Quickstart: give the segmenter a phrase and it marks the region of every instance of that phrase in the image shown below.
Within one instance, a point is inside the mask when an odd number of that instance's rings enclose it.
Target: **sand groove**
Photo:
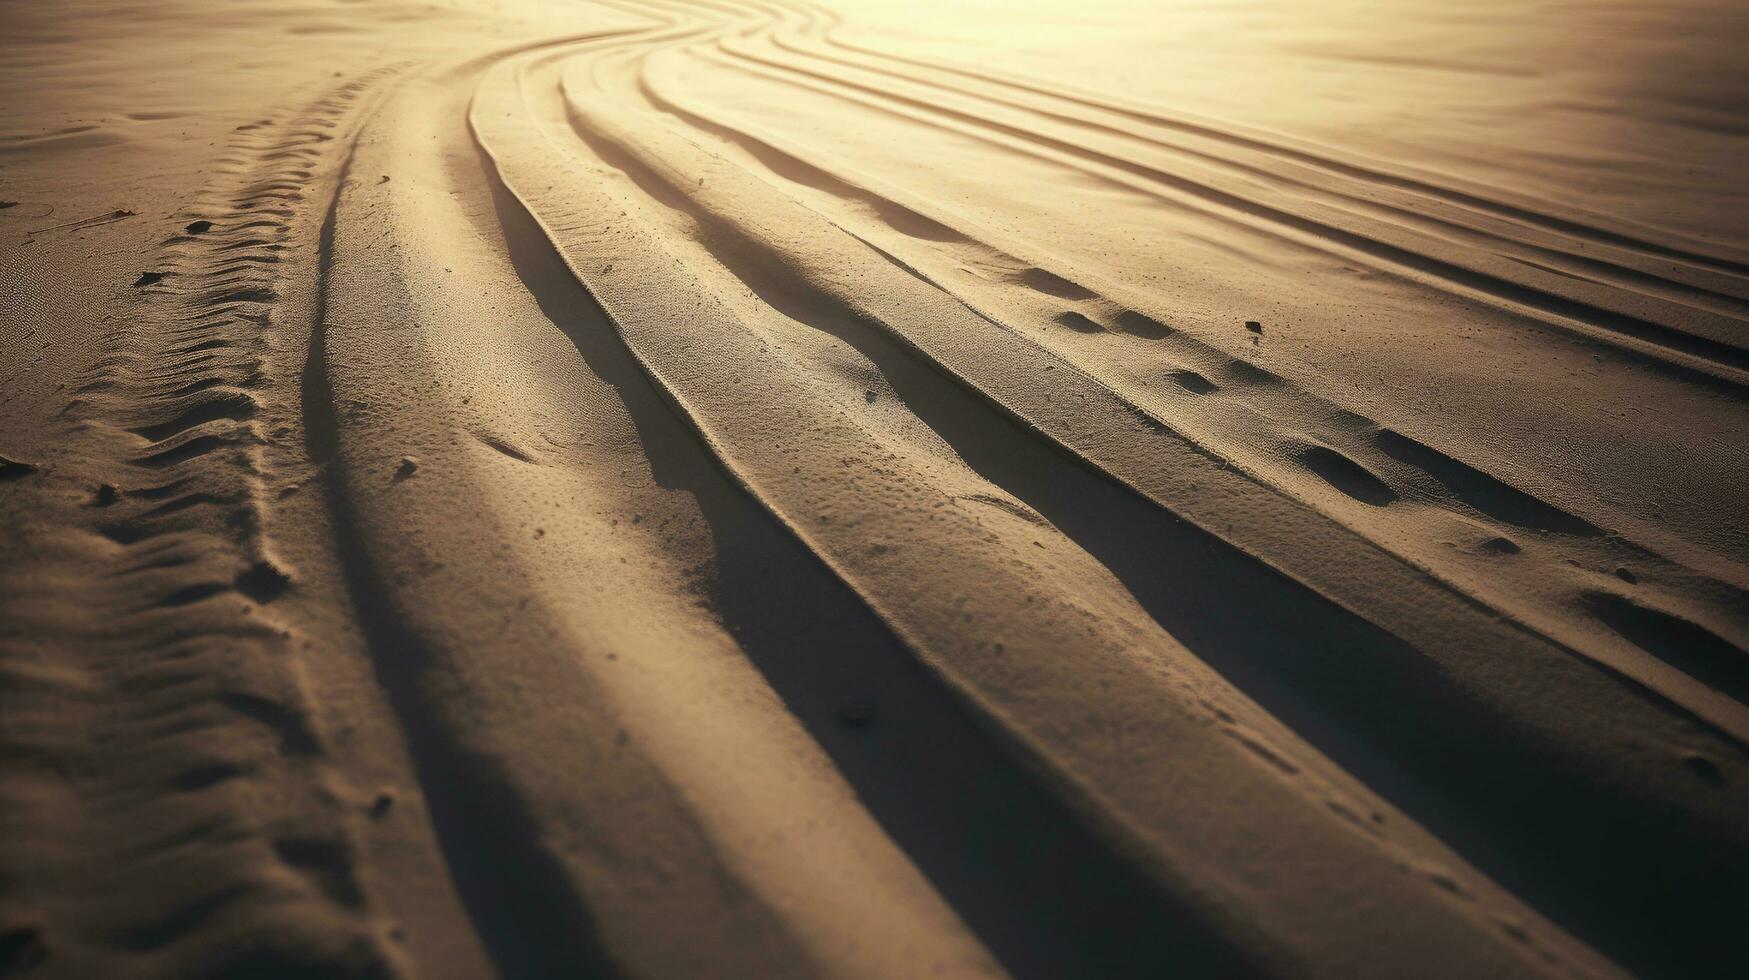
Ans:
[[[1117,170],[1182,193],[1239,218],[1260,220],[1307,237],[1294,239],[1321,248],[1347,246],[1388,268],[1435,277],[1448,288],[1470,291],[1514,308],[1526,307],[1547,315],[1552,326],[1570,323],[1645,339],[1741,369],[1744,353],[1737,341],[1742,315],[1740,296],[1728,314],[1716,315],[1689,309],[1678,328],[1658,321],[1660,304],[1622,281],[1632,274],[1617,273],[1620,292],[1596,306],[1575,284],[1580,278],[1524,261],[1501,263],[1489,255],[1462,261],[1447,257],[1461,241],[1442,234],[1439,241],[1406,237],[1412,225],[1427,221],[1404,207],[1395,207],[1384,224],[1370,220],[1362,213],[1325,212],[1304,181],[1290,182],[1296,191],[1291,210],[1273,202],[1288,200],[1255,186],[1242,193],[1216,173],[1200,171],[1194,164],[1168,171],[1121,150],[1102,148],[1111,131],[1093,139],[1061,139],[1048,127],[1006,121],[1009,106],[1058,123],[1066,118],[1035,105],[985,99],[985,109],[955,108],[959,92],[890,70],[876,70],[885,78],[903,80],[904,89],[856,81],[857,73],[870,71],[864,63],[827,57],[830,71],[806,67],[822,57],[811,49],[784,43],[777,34],[772,41],[779,52],[803,55],[806,60],[772,58],[726,40],[717,47],[733,57],[802,76],[831,90],[854,91],[863,105],[901,105],[907,118],[928,121],[931,115],[1005,138],[991,141],[1006,147],[1036,146],[1047,153],[1081,158]],[[926,89],[928,95],[904,96],[911,85]],[[1723,379],[1740,386],[1741,371],[1726,374]],[[1675,312],[1665,309],[1661,316],[1667,321]]]
[[[838,514],[824,474],[808,475],[807,467],[790,467],[804,481],[794,489],[780,489],[787,482],[782,461],[831,460],[854,471],[919,487],[933,481],[904,470],[892,449],[861,463],[844,454],[866,424],[829,421],[860,408],[855,394],[879,405],[877,391],[859,388],[812,408],[802,388],[781,400],[806,427],[787,436],[760,424],[777,456],[769,464],[745,457],[753,445],[719,427],[743,416],[734,391],[746,385],[767,393],[782,384],[781,374],[746,374],[756,362],[805,366],[828,351],[806,333],[820,330],[859,351],[875,367],[901,403],[987,478],[993,476],[1064,529],[1080,524],[1014,476],[1026,468],[978,462],[988,452],[961,420],[988,412],[948,393],[962,383],[985,395],[1023,425],[1170,510],[1215,525],[1230,524],[1204,492],[1186,495],[1182,477],[1161,481],[1157,462],[1146,462],[1160,451],[1145,448],[1161,431],[1182,433],[1205,469],[1210,461],[1225,473],[1232,464],[1305,501],[1373,540],[1356,546],[1346,559],[1399,582],[1398,590],[1418,595],[1415,612],[1397,612],[1316,570],[1279,543],[1232,544],[1259,552],[1313,590],[1312,603],[1333,600],[1410,641],[1415,653],[1397,647],[1398,638],[1379,634],[1361,642],[1377,650],[1374,669],[1402,678],[1388,702],[1456,698],[1450,732],[1469,726],[1480,703],[1495,712],[1495,723],[1549,752],[1547,770],[1533,766],[1510,775],[1516,764],[1484,748],[1463,764],[1434,761],[1433,748],[1446,737],[1428,731],[1424,749],[1402,739],[1402,722],[1329,692],[1299,667],[1284,675],[1284,662],[1260,671],[1259,651],[1233,660],[1231,633],[1203,656],[1244,678],[1251,694],[1278,711],[1302,718],[1303,735],[1336,755],[1345,767],[1372,774],[1398,803],[1468,841],[1469,852],[1598,936],[1645,911],[1611,906],[1579,890],[1552,893],[1541,890],[1564,876],[1571,880],[1593,859],[1581,855],[1592,844],[1577,842],[1565,853],[1543,849],[1544,868],[1532,856],[1539,833],[1522,826],[1521,806],[1510,804],[1490,815],[1483,801],[1454,821],[1432,802],[1451,793],[1485,795],[1480,786],[1463,789],[1452,778],[1465,767],[1481,766],[1484,783],[1505,778],[1539,805],[1575,818],[1604,806],[1617,820],[1655,833],[1656,810],[1682,797],[1691,816],[1729,834],[1726,814],[1707,797],[1706,779],[1684,786],[1663,780],[1674,794],[1651,810],[1608,789],[1606,768],[1592,768],[1576,759],[1615,757],[1620,734],[1567,721],[1550,728],[1533,707],[1539,697],[1513,687],[1522,682],[1524,657],[1565,677],[1556,686],[1589,689],[1638,713],[1647,730],[1692,724],[1665,714],[1670,703],[1566,659],[1573,651],[1586,654],[1685,704],[1717,726],[1724,739],[1715,751],[1728,756],[1740,752],[1741,707],[1652,661],[1640,645],[1616,646],[1625,633],[1619,627],[1581,637],[1568,629],[1539,634],[1502,630],[1471,604],[1491,594],[1515,605],[1529,623],[1565,624],[1572,619],[1560,606],[1525,607],[1523,589],[1495,591],[1495,584],[1441,558],[1431,570],[1422,564],[1433,555],[1419,546],[1405,544],[1426,519],[1417,511],[1431,504],[1481,529],[1480,543],[1501,542],[1493,551],[1520,547],[1513,538],[1533,535],[1539,547],[1565,548],[1587,566],[1661,568],[1687,595],[1714,595],[1711,617],[1732,617],[1741,603],[1740,585],[1709,583],[1679,562],[1622,542],[1619,530],[1605,536],[1594,524],[1430,447],[1223,354],[1167,326],[1175,317],[1150,314],[1159,303],[1130,293],[1120,305],[1108,300],[1107,276],[1042,255],[1016,258],[1004,240],[942,206],[890,189],[825,153],[754,133],[736,118],[696,106],[672,81],[684,76],[679,53],[749,44],[757,29],[734,31],[731,42],[697,39],[681,28],[651,35],[648,52],[603,50],[598,57],[549,53],[533,59],[520,75],[526,110],[486,87],[475,106],[475,122],[500,169],[516,187],[518,168],[536,168],[540,153],[556,154],[557,167],[526,178],[530,188],[558,181],[566,168],[578,174],[626,174],[628,196],[595,212],[610,217],[622,209],[634,219],[641,213],[674,259],[693,270],[685,280],[637,266],[623,243],[631,232],[611,220],[614,236],[585,232],[590,210],[576,207],[577,187],[563,205],[557,196],[523,196],[577,273],[613,315],[627,343],[753,495],[773,510],[963,693],[1018,733],[1027,727],[1021,715],[981,702],[989,692],[1041,685],[994,677],[972,680],[935,657],[945,656],[919,629],[937,615],[908,588],[875,584],[889,558],[871,562],[850,543],[866,534],[854,518]],[[1136,356],[1203,368],[1179,367],[1201,381],[1179,387],[1202,397],[1219,392],[1224,412],[1188,412],[1178,399],[1161,401],[1160,390],[1023,324],[1032,311],[1026,306],[1013,306],[1014,291],[980,287],[960,270],[972,267],[1013,269],[1045,302],[1075,302],[1080,308],[1054,318],[1085,337],[1102,331],[1133,335]],[[638,303],[650,302],[637,285],[655,281],[697,281],[680,289],[741,307],[756,340],[745,370],[712,367],[704,376],[696,353],[699,343],[677,337],[670,323],[647,335],[632,322],[653,315],[616,312],[614,283],[630,282]],[[652,108],[726,139],[750,155],[754,172],[777,188],[801,184],[792,201],[738,175],[732,156],[716,157],[709,143],[658,135],[672,124],[645,114]],[[1407,537],[1385,532],[1279,467],[1292,463],[1363,507],[1403,514]],[[1160,594],[1088,524],[1076,543],[1095,550],[1137,596]],[[1079,398],[1073,421],[1011,385],[1041,369],[1059,371],[1053,378],[1053,398]],[[1709,858],[1676,837],[1664,837],[1660,856],[1644,873],[1661,876],[1671,860],[1703,878]],[[1423,656],[1473,677],[1452,690],[1444,682],[1402,674],[1404,657]],[[547,121],[542,140],[496,135],[521,111]],[[1449,646],[1428,628],[1428,602],[1463,627],[1445,635],[1467,635],[1462,646]],[[1503,658],[1481,665],[1474,658],[1474,636],[1484,632]],[[1153,619],[1178,633],[1188,626],[1169,604],[1155,604]],[[821,218],[849,234],[848,243],[803,230]],[[1266,494],[1245,505],[1313,519]],[[865,514],[883,491],[859,481],[857,509]],[[947,389],[919,374],[912,358],[949,376]],[[714,359],[733,331],[726,327],[710,329]],[[720,394],[701,386],[720,373],[734,378]],[[545,92],[562,73],[567,99],[561,104]],[[941,526],[933,515],[937,535],[960,543],[975,539]],[[1059,761],[1070,772],[1101,771],[1100,763]],[[726,274],[742,295],[717,291],[713,277]],[[1248,412],[1233,415],[1247,388],[1259,389]],[[1401,554],[1408,561],[1396,569],[1373,548]],[[979,344],[974,339],[1002,327],[1008,339]],[[847,539],[851,551],[829,542],[850,521]],[[812,382],[824,395],[834,387],[827,374]],[[1572,780],[1551,782],[1548,771],[1573,771]],[[991,570],[964,573],[966,578],[990,582]],[[881,525],[900,527],[908,518],[880,517]],[[1111,405],[1104,420],[1089,407],[1100,402]],[[1332,804],[1334,810],[1366,810],[1367,804]],[[1330,547],[1330,531],[1316,536],[1325,555]],[[1573,592],[1559,604],[1592,602]],[[1017,335],[1041,346],[1015,348]],[[1045,590],[1062,597],[1085,589]],[[1299,433],[1323,430],[1317,443]],[[826,81],[845,85],[843,72]]]

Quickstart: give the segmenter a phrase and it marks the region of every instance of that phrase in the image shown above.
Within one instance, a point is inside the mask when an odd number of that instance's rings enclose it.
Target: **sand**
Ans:
[[[1689,977],[1749,972],[1749,263],[1749,17],[1730,3],[1029,2],[735,0],[79,2],[0,10],[0,976]]]

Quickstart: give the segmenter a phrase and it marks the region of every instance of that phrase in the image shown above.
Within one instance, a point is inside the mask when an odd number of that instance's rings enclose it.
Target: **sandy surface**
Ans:
[[[0,976],[63,977],[1731,976],[1749,967],[1749,232],[1749,17],[1735,3],[999,2],[492,2],[73,0],[0,9]]]

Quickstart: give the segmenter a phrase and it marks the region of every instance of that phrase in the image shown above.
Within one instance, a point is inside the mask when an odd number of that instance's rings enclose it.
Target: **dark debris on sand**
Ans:
[[[0,456],[0,480],[9,480],[24,477],[36,471],[37,467],[31,464],[16,461]]]

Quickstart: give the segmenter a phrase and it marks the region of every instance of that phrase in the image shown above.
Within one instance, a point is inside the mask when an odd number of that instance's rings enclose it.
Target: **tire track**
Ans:
[[[724,227],[707,223],[700,229],[704,238],[719,255],[746,253],[748,265],[738,267],[754,280],[748,283],[762,303],[781,303],[779,309],[788,311],[792,319],[806,308],[814,308],[815,304],[807,300],[805,294],[788,301],[783,300],[781,293],[771,293],[769,289],[783,289],[778,284],[784,281],[785,274],[777,271],[788,265],[791,270],[790,275],[802,275],[806,278],[815,278],[809,274],[799,272],[790,258],[775,262],[760,253],[758,243],[766,237],[762,234],[731,233]],[[606,114],[609,110],[599,107],[611,101],[583,95],[578,91],[571,103],[578,125],[588,129],[587,138],[601,138],[604,130],[616,134],[614,140],[646,140],[652,138],[650,127],[641,124],[635,131],[622,122],[608,122]],[[750,207],[748,202],[764,200],[751,192],[745,186],[737,184],[721,170],[708,166],[701,170],[697,169],[698,161],[690,161],[686,168],[700,180],[700,186],[708,189],[720,186],[726,180],[734,190],[722,192],[741,201],[737,208],[747,208],[746,213],[771,213],[771,208],[780,207],[773,201]],[[816,551],[832,555],[841,555],[842,547],[827,543],[835,536],[828,526],[832,521],[809,518],[808,513],[821,505],[802,504],[786,518],[804,530],[798,532],[806,536]],[[689,221],[705,220],[695,208],[690,192],[684,196],[679,193],[673,176],[661,177],[663,187],[656,187],[646,182],[644,192],[656,195],[665,207],[679,207],[686,211]],[[548,214],[549,209],[560,205],[537,196],[536,212],[542,214],[549,227],[575,228],[582,225],[586,217],[577,213],[574,205]],[[704,391],[696,387],[697,382],[687,382],[684,389],[694,393],[686,396],[683,403],[694,418],[709,419],[712,426],[722,424],[722,420],[734,418],[734,414],[700,407],[692,403],[693,399],[700,398],[714,399],[717,395],[706,395]],[[870,586],[877,595],[885,596],[880,602],[881,607],[887,609],[889,615],[910,616],[905,607],[919,600],[915,598],[898,599],[908,593],[914,593],[915,589],[895,588],[884,585],[878,587]],[[497,144],[501,141],[488,136],[487,141],[502,166],[527,166],[522,162],[528,151],[519,148],[513,152]],[[486,103],[476,108],[476,123],[490,132],[494,125],[502,127],[502,123],[493,123],[504,114],[499,103]],[[731,465],[745,473],[767,473],[767,478],[785,482],[781,470],[769,468],[764,464],[744,460]],[[914,626],[906,630],[914,644],[920,644],[926,650],[933,648],[943,651],[934,656],[944,656],[953,643],[948,638],[937,635],[933,640],[923,641],[916,638],[915,630],[920,627]],[[663,346],[673,342],[667,335],[645,334],[644,328],[635,328],[637,333],[627,338],[636,350],[647,343]],[[970,688],[982,697],[999,696],[1004,684],[991,678],[982,684],[974,683]],[[573,261],[573,267],[581,270],[596,268],[605,257],[593,258],[584,253]],[[877,575],[877,582],[882,574],[861,561],[853,563],[862,570],[849,578],[852,582],[871,574]],[[611,262],[602,267],[614,276],[622,273],[622,260],[628,261],[623,252]],[[1004,725],[1025,730],[1026,722],[1007,711],[1003,711]],[[634,329],[625,317],[641,315],[628,313],[624,307],[615,312],[616,319],[626,331]],[[759,490],[760,497],[769,501],[774,491],[778,499],[784,499],[793,491],[786,489],[773,491],[769,488]],[[593,288],[604,288],[602,283],[615,281],[604,277],[598,278],[584,271],[582,275]],[[746,444],[736,439],[734,450],[719,449],[739,458],[749,450]],[[776,384],[781,387],[786,384],[768,376],[757,387],[763,391],[770,391],[769,385]],[[732,329],[725,325],[713,331],[714,336],[732,337]],[[883,457],[883,461],[873,470],[877,472],[897,465],[889,458]],[[837,304],[848,304],[854,310],[857,301],[838,296],[833,301]],[[542,186],[551,179],[534,176],[527,179],[534,186]],[[858,492],[865,498],[876,490],[870,485],[862,484]],[[803,405],[806,401],[796,401],[797,396],[778,399],[781,403]],[[631,153],[630,144],[615,142],[619,150],[610,152]],[[814,240],[807,247],[816,255],[821,253],[820,243]],[[648,280],[649,274],[640,271],[631,273],[634,280]],[[1026,684],[1027,689],[1049,690],[1051,685]],[[804,415],[816,421],[828,417],[809,411]],[[912,289],[900,290],[910,301],[916,301]],[[853,472],[869,472],[866,466],[851,467]],[[800,441],[805,446],[810,440],[822,437],[816,434]],[[719,348],[713,351],[713,357],[720,359],[724,354]],[[575,85],[584,84],[580,72],[576,77]],[[615,304],[610,300],[606,300],[610,311],[615,311]],[[1057,683],[1073,686],[1074,681],[1062,680]],[[712,436],[713,445],[718,443],[722,436]],[[694,177],[690,176],[684,181],[689,188]],[[1014,648],[1010,647],[1007,656],[1015,656]],[[877,289],[870,292],[876,296],[884,291]],[[659,375],[665,373],[665,369],[654,368]],[[1062,598],[1072,593],[1060,590]],[[1109,794],[1113,789],[1108,785],[1104,791]],[[835,563],[846,559],[832,558]],[[781,278],[771,280],[772,274]],[[823,263],[832,261],[822,257]],[[516,184],[516,178],[511,177],[512,183]],[[744,479],[755,480],[751,475]],[[662,354],[663,359],[672,355]],[[874,314],[859,314],[866,317]],[[870,322],[879,322],[876,317]]]
[[[656,107],[748,150],[761,165],[783,178],[855,203],[873,213],[868,220],[830,219],[900,263],[994,322],[1012,324],[1040,314],[1007,301],[1019,285],[1051,294],[1046,302],[1094,300],[1083,305],[1100,321],[1073,312],[1085,331],[1143,333],[1121,363],[1139,367],[1112,369],[1104,336],[1089,350],[1010,325],[1018,336],[1033,336],[1082,370],[1121,390],[1132,403],[1148,407],[1218,457],[1297,497],[1294,476],[1307,470],[1297,454],[1314,451],[1329,463],[1311,472],[1347,496],[1381,504],[1397,499],[1397,492],[1352,460],[1365,459],[1414,502],[1400,519],[1412,540],[1429,504],[1463,514],[1465,526],[1489,525],[1477,540],[1484,551],[1516,550],[1527,533],[1533,546],[1561,548],[1573,567],[1643,570],[1634,579],[1662,579],[1670,590],[1707,597],[1705,619],[1727,623],[1742,600],[1742,590],[1692,572],[1681,564],[1626,542],[1613,515],[1600,528],[1427,446],[1330,404],[1133,311],[1149,304],[1133,302],[1115,308],[1099,298],[1121,293],[1112,285],[1038,255],[1018,258],[1003,249],[1026,247],[930,204],[855,174],[851,167],[797,147],[713,123],[656,88],[659,75],[642,79],[642,92]],[[1571,617],[1568,606],[1530,600],[1537,584],[1490,560],[1490,581],[1477,581],[1469,568],[1399,543],[1390,546],[1474,593],[1532,622],[1557,627]],[[954,267],[969,264],[1014,269],[1015,279],[978,292]],[[1188,395],[1163,398],[1144,379],[1160,375],[1191,378]],[[1596,652],[1590,654],[1612,664],[1631,665],[1645,654]],[[1364,532],[1392,519],[1370,512],[1347,523]],[[1350,492],[1347,473],[1357,473],[1371,487]],[[927,247],[917,248],[918,225],[933,226]],[[1702,707],[1713,718],[1729,718],[1733,708]],[[1050,266],[1095,286],[1095,291],[1047,270]],[[900,233],[879,235],[882,225]],[[1306,437],[1325,443],[1307,448]],[[973,245],[986,251],[973,258]]]
[[[137,315],[109,337],[118,353],[98,361],[63,411],[68,437],[59,458],[15,502],[31,533],[5,548],[0,669],[7,677],[0,723],[7,803],[4,917],[6,967],[39,971],[34,975],[221,976],[303,973],[388,978],[404,969],[376,917],[361,876],[355,792],[340,778],[303,677],[297,624],[272,605],[299,584],[265,533],[267,427],[285,416],[271,379],[277,336],[303,312],[291,268],[311,219],[306,205],[340,120],[386,69],[338,86],[314,104],[242,127],[214,167],[216,176],[164,244],[152,274],[140,277]]]
[[[679,191],[674,183],[669,182],[662,189],[646,183],[644,192],[663,202],[664,207],[675,209],[686,215],[684,222],[697,222],[701,220],[692,202],[694,193],[689,186],[684,193]],[[754,249],[756,255],[758,243],[765,238],[760,233],[747,236],[733,235],[716,241],[711,247],[720,252],[741,249]],[[768,256],[739,269],[745,282],[748,278],[757,279],[763,274],[756,270],[763,268],[784,268],[786,263],[794,260],[786,260],[773,266]],[[600,132],[598,110],[593,109],[578,116],[578,125],[586,138]],[[1573,739],[1569,735],[1556,739],[1556,744],[1587,744],[1595,746],[1599,744],[1594,735]],[[767,305],[779,307],[780,311],[786,306],[780,298],[774,298],[775,294],[760,294],[759,289],[754,287],[755,297]],[[640,72],[633,61],[622,62],[614,68],[616,72]],[[721,175],[711,176],[711,170],[698,171],[704,183],[714,184],[721,179]],[[573,101],[573,111],[578,112],[577,106],[586,102],[593,105],[604,101],[599,99],[579,97]],[[811,303],[801,306],[790,305],[786,308],[792,314],[791,319],[795,319],[794,314],[801,311],[804,307],[811,308]],[[835,298],[835,302],[855,308],[855,302],[840,296]],[[1577,804],[1567,812],[1571,814],[1584,813],[1585,809]],[[1530,785],[1536,777],[1527,771],[1523,785]],[[707,240],[713,234],[707,221],[703,226]],[[1453,648],[1450,652],[1454,658],[1465,656],[1464,652]],[[927,355],[931,361],[941,362],[939,354],[932,352]],[[901,336],[907,337],[905,343],[916,343],[915,338],[907,332]],[[882,323],[884,319],[876,315],[871,322]],[[1631,807],[1636,806],[1625,801],[1619,805]],[[1510,716],[1519,717],[1519,710],[1514,710]],[[989,373],[998,375],[999,370],[991,369]],[[1682,848],[1673,841],[1669,842],[1678,849]],[[1454,719],[1460,717],[1461,713],[1454,713]],[[629,128],[622,126],[623,131],[630,132]],[[598,80],[606,76],[597,75]],[[797,268],[791,264],[792,272]],[[1372,738],[1381,737],[1375,733]],[[601,152],[600,146],[595,152]],[[1417,643],[1418,649],[1423,645]],[[1610,923],[1617,921],[1612,918]],[[1428,635],[1423,631],[1422,636]]]
[[[1623,539],[1614,520],[1534,493],[1186,334],[1152,297],[1095,262],[1058,255],[696,95],[682,77],[757,78],[1064,166],[1168,204],[1378,265],[1616,344],[1728,395],[1741,389],[1742,348],[1708,337],[1740,312],[1732,262],[1379,169],[1074,93],[856,47],[835,37],[837,19],[795,4],[669,3],[638,30],[524,44],[425,77],[433,110],[412,99],[356,149],[372,161],[418,162],[387,187],[352,181],[321,227],[322,290],[303,386],[308,455],[324,464],[345,574],[380,680],[407,732],[450,870],[495,964],[508,975],[782,975],[995,972],[978,942],[1014,975],[1392,975],[1410,961],[1442,975],[1612,975],[1607,956],[1646,974],[1730,965],[1749,872],[1741,691],[1731,566]],[[114,523],[120,546],[162,547],[140,528],[239,500],[236,489],[185,477],[190,463],[250,444],[254,386],[213,376],[238,367],[227,338],[179,326],[160,375],[161,412],[132,419],[134,468],[163,475],[143,517]],[[842,838],[777,860],[737,830],[783,819],[784,805],[732,791],[710,737],[757,751],[730,762],[760,780],[816,751],[878,834],[853,839],[844,810],[810,809]],[[1470,527],[1491,561],[1523,550],[1590,569],[1520,602],[1529,570],[1484,586],[1405,541],[1432,520]],[[641,586],[690,561],[672,606],[650,605],[683,672],[745,662],[776,699],[658,683],[661,658],[625,638]],[[526,334],[498,323],[504,293],[442,280],[465,253],[420,237],[465,213],[539,313]],[[862,874],[938,943],[925,952],[879,951],[818,885]],[[212,266],[215,306],[246,318],[273,297],[251,279],[273,234],[245,223]],[[276,588],[270,573],[181,572],[172,548],[129,574],[164,576],[163,606],[196,609],[229,591]],[[568,392],[572,373],[614,395],[573,408],[590,440],[552,425],[544,388],[507,410],[504,392],[546,378]],[[331,846],[297,838],[279,852],[345,896]],[[313,745],[278,707],[230,697],[249,717],[277,719],[283,746]],[[788,756],[771,720],[793,716],[806,748]],[[296,175],[262,183],[263,201],[300,193]],[[1114,115],[1184,135],[1125,134]],[[1570,612],[1596,627],[1579,642],[1560,629]],[[1371,187],[1395,196],[1353,213]],[[178,778],[224,780],[220,764]]]

